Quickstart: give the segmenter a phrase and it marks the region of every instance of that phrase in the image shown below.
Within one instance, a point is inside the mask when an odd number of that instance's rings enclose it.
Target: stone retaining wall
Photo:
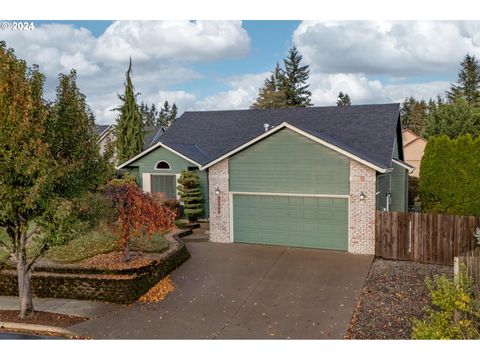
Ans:
[[[32,291],[35,297],[60,298],[65,298],[85,300],[93,300],[127,304],[135,301],[156,283],[188,259],[190,255],[185,245],[180,237],[188,234],[191,230],[180,230],[166,236],[171,246],[160,255],[159,259],[148,265],[136,269],[114,270],[101,270],[83,269],[70,266],[47,267],[37,268],[32,276]],[[18,296],[18,287],[16,270],[10,269],[5,269],[0,272],[0,295],[13,296]]]

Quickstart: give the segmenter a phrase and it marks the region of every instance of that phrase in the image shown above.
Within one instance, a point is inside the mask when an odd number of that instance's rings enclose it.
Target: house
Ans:
[[[162,192],[166,198],[178,198],[176,187],[182,169],[193,171],[199,175],[204,199],[204,217],[210,220],[210,241],[227,243],[236,242],[294,246],[341,250],[357,253],[373,254],[375,249],[375,210],[407,211],[408,173],[414,169],[404,161],[399,104],[382,104],[339,107],[321,107],[257,110],[185,112],[154,145],[117,167],[135,175],[139,185],[145,192]]]
[[[403,144],[405,161],[415,167],[414,171],[412,172],[412,176],[419,177],[420,171],[421,162],[427,142],[428,141],[408,129],[404,129],[402,133],[403,137]]]
[[[105,154],[107,150],[109,145],[116,139],[114,131],[114,125],[95,125],[95,132],[98,137],[97,141],[99,145],[100,149],[100,154],[103,155]],[[159,141],[159,137],[166,132],[166,127],[158,125],[159,126],[150,126],[145,128],[144,133],[144,149],[147,149]],[[111,160],[112,162],[116,162],[116,155],[115,151],[112,155]]]

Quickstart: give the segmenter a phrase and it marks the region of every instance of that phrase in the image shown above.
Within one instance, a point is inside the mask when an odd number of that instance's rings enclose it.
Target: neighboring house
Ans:
[[[103,156],[107,150],[108,146],[116,139],[114,132],[114,125],[95,125],[95,130],[98,137],[98,141],[100,149],[100,152]],[[145,128],[144,133],[144,149],[147,149],[159,141],[160,136],[166,132],[166,127],[162,126],[150,126]],[[110,160],[113,162],[116,162],[116,152],[114,151]]]
[[[204,217],[210,219],[210,241],[227,243],[232,242],[271,244],[341,250],[357,253],[373,254],[375,250],[375,210],[407,211],[408,171],[414,169],[404,162],[399,108],[399,104],[384,104],[341,107],[321,107],[257,110],[185,112],[153,146],[118,167],[129,171],[136,176],[139,185],[145,192],[162,192],[166,198],[178,198],[177,180],[182,170],[190,170],[199,174],[204,200]]]
[[[419,178],[421,162],[427,142],[428,141],[408,129],[404,129],[402,133],[403,135],[403,141],[404,155],[405,161],[415,167],[415,168],[411,175]]]
[[[109,144],[113,142],[115,138],[113,131],[114,128],[113,125],[95,125],[95,130],[98,137],[98,141],[100,149],[100,155],[104,155],[108,148]],[[116,157],[114,153],[111,160],[115,161]]]

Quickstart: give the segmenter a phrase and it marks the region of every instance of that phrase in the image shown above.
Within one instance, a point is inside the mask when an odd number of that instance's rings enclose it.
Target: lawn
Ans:
[[[66,263],[77,262],[97,255],[111,252],[121,250],[121,244],[118,238],[107,226],[103,225],[98,229],[85,234],[71,241],[64,245],[54,247],[50,249],[44,254],[44,258],[55,262]],[[138,252],[146,252],[150,253],[161,252],[168,248],[168,243],[161,234],[154,234],[151,238],[145,237],[138,239],[132,239],[130,243],[130,250]],[[9,243],[9,239],[4,229],[0,228],[0,240]],[[8,254],[4,249],[0,247],[0,264],[7,259]]]
[[[99,229],[81,236],[71,241],[64,245],[55,247],[47,251],[44,257],[55,262],[67,263],[76,262],[98,255],[121,250],[122,248],[117,235],[113,234],[107,226],[101,226]],[[161,234],[154,234],[151,238],[145,237],[138,239],[131,239],[130,246],[131,251],[146,252],[154,253],[155,252],[161,252],[168,248],[169,244]]]
[[[0,242],[11,244],[8,236],[6,232],[3,228],[0,228]],[[0,264],[1,264],[7,259],[9,254],[8,253],[3,247],[0,247]]]

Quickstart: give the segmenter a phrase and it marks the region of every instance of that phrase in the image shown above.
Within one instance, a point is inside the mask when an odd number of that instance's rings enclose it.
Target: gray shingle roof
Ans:
[[[163,126],[157,125],[159,126],[151,126],[144,128],[144,149],[147,149],[158,142],[160,137],[164,134],[166,130]]]
[[[95,131],[97,136],[100,136],[105,130],[111,126],[112,125],[97,125],[96,123],[95,127]]]
[[[161,138],[161,142],[200,164],[204,165],[220,157],[260,135],[264,132],[264,123],[276,126],[285,122],[328,142],[371,163],[386,169],[390,168],[392,156],[394,140],[397,135],[397,127],[399,119],[399,104],[362,105],[278,109],[187,112],[180,116]]]

